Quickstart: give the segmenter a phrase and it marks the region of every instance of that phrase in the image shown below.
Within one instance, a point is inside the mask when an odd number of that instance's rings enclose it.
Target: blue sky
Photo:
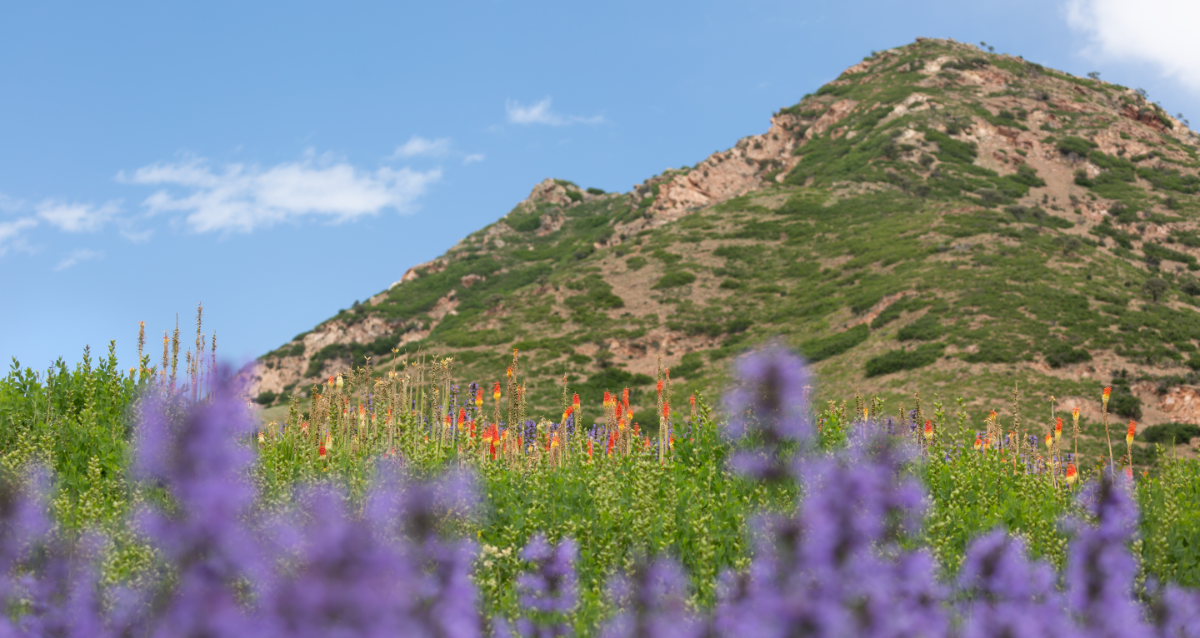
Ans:
[[[546,176],[620,192],[668,167],[690,165],[768,127],[768,118],[872,52],[929,36],[979,43],[1078,75],[1100,70],[1103,79],[1146,90],[1170,112],[1200,118],[1199,3],[1162,0],[776,2],[745,0],[738,2],[645,2],[309,3],[299,2],[113,3],[11,2],[0,6],[0,359],[43,368],[58,356],[77,362],[85,344],[100,352],[115,338],[124,368],[134,364],[137,321],[145,321],[152,346],[178,313],[186,335],[199,301],[226,357],[258,356],[353,303],[383,290],[412,265],[434,258],[462,237],[506,213]]]

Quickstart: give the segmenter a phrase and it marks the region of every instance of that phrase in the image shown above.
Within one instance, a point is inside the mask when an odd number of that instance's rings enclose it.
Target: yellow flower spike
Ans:
[[[1052,446],[1054,439],[1052,433],[1047,433],[1045,436],[1045,443],[1047,448],[1050,449]]]
[[[1066,470],[1065,477],[1066,481],[1069,485],[1073,485],[1077,478],[1077,472],[1074,463],[1069,463]]]
[[[344,384],[343,378],[341,374],[337,374],[336,380],[335,384],[337,389],[342,389]]]
[[[1102,406],[1104,410],[1107,410],[1107,404],[1108,404],[1111,392],[1111,387],[1105,387],[1102,393]]]
[[[1076,425],[1078,424],[1081,409],[1078,406],[1073,409],[1072,414],[1073,420]]]

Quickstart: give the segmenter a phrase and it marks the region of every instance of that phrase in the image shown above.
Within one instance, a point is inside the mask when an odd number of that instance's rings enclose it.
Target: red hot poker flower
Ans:
[[[494,382],[493,394],[494,400],[499,401],[501,394],[501,388],[499,382]]]
[[[933,428],[931,419],[927,421],[924,427],[924,436],[926,440],[931,440],[933,437]]]
[[[1136,421],[1130,421],[1128,428],[1126,437],[1127,445],[1131,445],[1134,439],[1136,432],[1136,428],[1137,424]]]
[[[1063,420],[1061,417],[1057,417],[1054,432],[1055,441],[1061,439],[1063,427]]]
[[[477,388],[477,394],[475,398],[475,403],[476,407],[481,407],[483,403],[483,399],[484,393],[482,386]]]

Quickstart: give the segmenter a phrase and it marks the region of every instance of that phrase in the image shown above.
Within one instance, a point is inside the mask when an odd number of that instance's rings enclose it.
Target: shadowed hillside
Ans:
[[[676,396],[720,388],[733,355],[778,335],[815,362],[821,399],[879,394],[893,413],[919,389],[930,405],[935,392],[947,406],[960,396],[982,417],[991,408],[1043,423],[1056,396],[1059,410],[1081,405],[1086,432],[1097,437],[1100,387],[1112,384],[1116,410],[1147,425],[1171,421],[1200,423],[1200,394],[1195,389],[1200,329],[1199,137],[1135,90],[1075,76],[952,41],[924,40],[875,54],[845,71],[839,78],[772,116],[770,129],[688,167],[654,176],[627,193],[609,193],[548,179],[500,220],[466,237],[439,259],[412,268],[387,290],[341,313],[258,359],[252,392],[266,403],[297,393],[350,365],[390,365],[393,350],[455,358],[460,380],[490,382],[502,377],[516,347],[532,404],[552,416],[559,408],[563,380],[587,402],[598,403],[602,392],[630,386],[642,420],[649,423],[658,361],[676,381]]]

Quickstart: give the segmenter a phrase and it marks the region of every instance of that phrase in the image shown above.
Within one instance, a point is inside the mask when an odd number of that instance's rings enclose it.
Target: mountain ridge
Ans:
[[[564,180],[546,179],[501,219],[469,235],[439,258],[411,268],[389,288],[262,357],[250,372],[252,394],[304,393],[306,386],[353,363],[387,364],[393,348],[455,356],[468,380],[488,381],[503,369],[513,347],[527,357],[531,402],[553,412],[564,376],[584,393],[646,386],[661,365],[673,369],[683,391],[714,391],[725,378],[723,361],[744,348],[778,336],[813,359],[822,382],[819,398],[846,397],[857,388],[898,401],[920,388],[966,398],[977,410],[1005,405],[1012,382],[1080,406],[1087,418],[1099,418],[1092,391],[1115,378],[1118,392],[1140,400],[1146,423],[1175,419],[1200,423],[1194,354],[1200,344],[1200,284],[1192,273],[1200,268],[1199,136],[1136,90],[1067,74],[955,41],[924,39],[867,57],[795,105],[773,113],[767,132],[745,138],[691,167],[669,169],[620,194],[586,189]],[[969,376],[978,388],[970,397],[962,380]]]

